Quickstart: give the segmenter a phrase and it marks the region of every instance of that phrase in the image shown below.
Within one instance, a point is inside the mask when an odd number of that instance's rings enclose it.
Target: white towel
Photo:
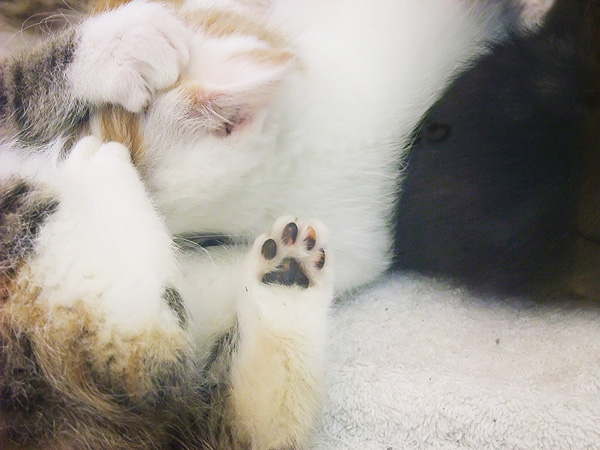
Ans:
[[[411,275],[396,275],[385,280],[377,286],[354,297],[342,300],[334,307],[330,345],[328,395],[322,429],[317,435],[313,446],[313,450],[488,449],[600,449],[600,308],[581,309],[533,304],[523,301],[474,298],[465,291]]]

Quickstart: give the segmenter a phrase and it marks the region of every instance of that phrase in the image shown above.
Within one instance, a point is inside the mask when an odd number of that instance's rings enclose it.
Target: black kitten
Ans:
[[[576,217],[581,168],[586,146],[586,123],[591,109],[592,71],[592,50],[593,2],[576,0],[558,0],[539,29],[525,33],[517,32],[506,42],[497,44],[471,68],[456,79],[441,99],[429,110],[415,134],[415,140],[407,161],[406,179],[397,208],[395,251],[397,267],[450,277],[480,291],[519,295],[545,292],[571,271],[576,237]]]

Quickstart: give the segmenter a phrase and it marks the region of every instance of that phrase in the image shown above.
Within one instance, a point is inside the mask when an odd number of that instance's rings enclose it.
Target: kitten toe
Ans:
[[[67,164],[79,164],[89,160],[97,153],[103,143],[100,140],[93,136],[88,136],[83,138],[75,145],[71,151],[67,160]]]
[[[105,155],[109,157],[113,157],[118,159],[123,162],[130,163],[132,162],[130,153],[128,149],[123,145],[119,143],[115,142],[109,142],[101,146],[99,150],[99,155]]]

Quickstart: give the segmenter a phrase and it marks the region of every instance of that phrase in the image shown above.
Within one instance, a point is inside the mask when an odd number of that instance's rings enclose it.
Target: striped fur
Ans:
[[[2,89],[2,97],[0,103],[0,137],[6,139],[15,138],[22,143],[32,146],[46,144],[58,136],[73,134],[79,131],[89,115],[90,105],[83,101],[73,98],[65,72],[73,57],[76,47],[76,32],[72,30],[64,32],[30,52],[10,57],[0,67],[0,85]]]
[[[0,241],[2,245],[0,249],[0,303],[6,302],[11,291],[8,286],[16,277],[25,259],[34,250],[34,244],[38,231],[46,217],[56,209],[58,203],[56,199],[44,197],[29,183],[23,180],[12,179],[4,182],[0,188]]]

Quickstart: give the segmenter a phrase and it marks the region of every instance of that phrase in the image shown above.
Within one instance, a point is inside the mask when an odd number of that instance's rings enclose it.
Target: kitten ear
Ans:
[[[189,97],[195,110],[199,112],[198,117],[207,130],[218,135],[228,135],[252,121],[260,111],[264,109],[294,65],[296,57],[291,51],[283,49],[259,48],[233,54],[210,68],[204,67],[198,81],[184,82],[182,87]]]

